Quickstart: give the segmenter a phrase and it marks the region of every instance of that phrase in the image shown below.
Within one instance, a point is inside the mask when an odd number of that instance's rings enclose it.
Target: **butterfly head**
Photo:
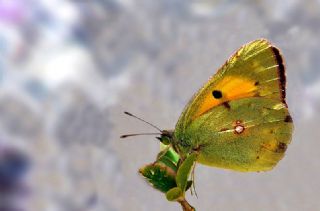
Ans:
[[[182,157],[186,157],[184,156],[190,154],[190,152],[194,151],[194,147],[193,145],[188,138],[183,138],[176,135],[174,130],[163,130],[147,121],[128,112],[124,112],[125,114],[130,116],[143,122],[158,130],[158,132],[144,133],[138,133],[122,135],[121,138],[125,138],[134,136],[147,135],[160,135],[156,137],[162,144],[167,145],[171,145],[176,152]]]
[[[140,133],[130,134],[122,135],[121,138],[125,138],[133,136],[144,135],[161,135],[157,137],[156,138],[162,143],[165,145],[169,145],[173,143],[174,131],[172,130],[162,130],[158,127],[154,125],[149,122],[148,122],[143,119],[132,114],[128,112],[124,112],[125,114],[130,116],[143,122],[149,125],[159,131],[155,133]]]
[[[173,137],[174,131],[172,130],[162,130],[159,138],[158,136],[157,138],[161,143],[165,145],[169,145],[173,143]]]

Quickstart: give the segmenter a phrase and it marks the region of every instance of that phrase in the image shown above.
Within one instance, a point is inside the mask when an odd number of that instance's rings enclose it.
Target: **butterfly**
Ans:
[[[246,44],[234,53],[208,82],[193,96],[184,109],[176,125],[174,130],[161,130],[160,141],[170,145],[183,161],[191,154],[196,154],[196,162],[205,165],[246,172],[271,170],[283,157],[288,145],[291,141],[293,129],[293,122],[286,101],[286,78],[284,61],[278,48],[274,46],[266,39],[259,39]]]

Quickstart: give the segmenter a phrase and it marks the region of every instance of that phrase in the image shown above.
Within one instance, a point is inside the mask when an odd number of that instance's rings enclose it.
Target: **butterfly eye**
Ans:
[[[222,92],[218,90],[214,90],[212,93],[212,94],[215,99],[219,99],[222,98]]]

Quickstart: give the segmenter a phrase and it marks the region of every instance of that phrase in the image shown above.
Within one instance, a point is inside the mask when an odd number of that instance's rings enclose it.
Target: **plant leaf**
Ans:
[[[194,153],[192,153],[186,158],[178,169],[177,175],[176,177],[176,181],[178,188],[179,186],[184,193],[185,191],[187,186],[188,180],[189,175],[195,162],[197,155]]]
[[[167,146],[162,144],[160,146],[161,152],[158,154],[157,159],[157,160],[164,156],[165,157],[169,158],[173,163],[177,164],[180,158],[180,157],[174,150],[171,146]]]
[[[158,163],[153,163],[148,165],[147,165],[139,169],[139,173],[147,180],[147,182],[156,189],[164,193],[177,186],[176,184],[175,177],[176,176],[174,171],[168,167]]]
[[[181,197],[183,196],[183,190],[182,192],[181,188],[177,187],[175,187],[171,189],[166,193],[166,197],[168,201],[176,201]]]

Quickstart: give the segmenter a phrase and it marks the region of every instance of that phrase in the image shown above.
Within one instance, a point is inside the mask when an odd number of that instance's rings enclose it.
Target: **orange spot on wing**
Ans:
[[[278,146],[278,144],[275,140],[271,140],[273,141],[268,141],[270,142],[266,143],[261,144],[262,147],[270,151],[276,151],[276,150]]]
[[[234,76],[228,76],[223,79],[210,89],[209,92],[200,98],[201,103],[193,118],[194,119],[200,116],[212,108],[221,104],[225,102],[231,101],[237,99],[255,96],[257,88],[255,85],[256,81]],[[215,99],[212,95],[212,91],[215,91],[213,90],[218,90],[222,92],[222,98],[219,99]]]

